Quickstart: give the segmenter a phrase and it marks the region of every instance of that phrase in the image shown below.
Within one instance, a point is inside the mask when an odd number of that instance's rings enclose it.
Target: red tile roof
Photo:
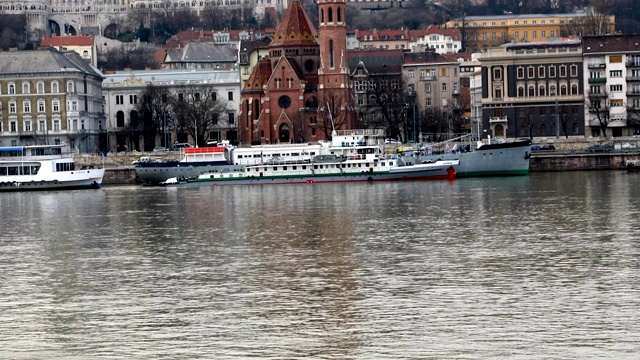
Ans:
[[[449,36],[454,40],[461,40],[461,34],[459,30],[460,29],[453,29],[445,28],[447,29],[438,28],[438,27],[434,25],[430,25],[426,30],[426,35],[436,34],[440,35]]]
[[[300,1],[294,0],[289,5],[272,40],[270,47],[289,46],[312,45],[317,45],[316,39],[317,33],[308,16],[305,11],[303,6]]]
[[[55,37],[46,38],[41,41],[41,46],[54,46],[52,47],[61,46],[94,46],[94,36],[53,36]]]

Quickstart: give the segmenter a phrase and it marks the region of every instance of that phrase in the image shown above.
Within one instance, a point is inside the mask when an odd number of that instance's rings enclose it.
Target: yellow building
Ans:
[[[496,15],[492,16],[470,16],[463,19],[453,19],[442,25],[442,27],[460,29],[464,37],[468,51],[476,51],[480,49],[500,45],[511,41],[520,42],[543,42],[550,38],[592,35],[598,32],[605,34],[613,34],[615,30],[615,15],[597,15],[587,12],[579,13],[553,14]],[[603,26],[596,24],[601,22]]]

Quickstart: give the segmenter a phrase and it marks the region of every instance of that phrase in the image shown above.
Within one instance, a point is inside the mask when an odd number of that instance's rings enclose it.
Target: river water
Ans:
[[[431,182],[196,188],[108,187],[99,190],[0,194],[0,359],[569,359],[640,359],[640,195],[640,174],[605,172],[534,173],[527,177],[475,179]]]

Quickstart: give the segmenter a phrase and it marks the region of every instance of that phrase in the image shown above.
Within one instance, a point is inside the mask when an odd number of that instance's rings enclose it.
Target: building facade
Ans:
[[[487,50],[480,55],[482,84],[482,102],[483,134],[504,138],[567,136],[585,136],[583,71],[582,62],[582,48],[578,40],[529,44],[525,43],[509,44]]]
[[[32,145],[37,144],[68,144],[70,149],[81,152],[93,152],[104,147],[103,141],[106,128],[104,117],[101,85],[103,76],[74,51],[62,52],[52,49],[31,51],[0,52],[0,146]]]
[[[318,141],[330,138],[332,129],[342,129],[351,127],[350,107],[351,101],[346,53],[346,17],[344,0],[328,1],[320,0],[318,4],[319,10],[319,28],[317,32],[299,1],[292,1],[284,15],[269,45],[269,54],[254,67],[242,91],[239,134],[242,143],[278,143]]]
[[[468,48],[463,51],[475,51],[504,44],[508,42],[543,42],[550,38],[578,36],[597,30],[591,29],[593,20],[589,12],[579,12],[577,13],[555,14],[538,14],[471,16],[451,20],[442,25],[443,28],[460,29]],[[615,16],[609,15],[604,18],[602,26],[596,31],[601,31],[607,34],[613,34],[615,30]]]
[[[153,145],[164,146],[178,142],[188,142],[195,145],[195,140],[192,135],[182,131],[177,125],[176,115],[171,108],[171,98],[178,98],[180,94],[187,93],[192,89],[214,96],[225,104],[225,108],[219,116],[217,121],[209,130],[209,134],[205,134],[207,139],[237,141],[237,124],[240,95],[240,79],[237,71],[204,70],[145,70],[141,71],[124,71],[106,75],[102,83],[108,132],[108,151],[136,150],[141,151],[148,150],[154,146],[148,146],[145,150],[145,140],[142,134],[130,133],[131,124],[140,122],[143,117],[139,105],[147,89],[151,85],[157,88],[161,94],[162,107],[166,112],[161,127],[155,136]],[[162,141],[164,135],[166,140]]]
[[[604,135],[617,137],[636,135],[640,134],[640,35],[613,35],[605,36],[584,37],[582,47],[584,62],[584,83],[588,86],[585,96],[585,120],[588,130],[587,134],[595,137]]]

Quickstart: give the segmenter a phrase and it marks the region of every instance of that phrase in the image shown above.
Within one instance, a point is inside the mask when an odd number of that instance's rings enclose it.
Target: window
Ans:
[[[610,56],[610,63],[622,63],[622,56],[620,55],[614,55]]]
[[[549,88],[549,95],[552,96],[556,96],[557,92],[556,91],[556,87],[555,85],[551,85]]]
[[[537,39],[537,31],[532,31],[532,35],[533,39]]]
[[[565,85],[561,85],[560,88],[560,95],[562,96],[566,96],[567,94],[567,86]]]
[[[524,68],[520,67],[518,67],[517,70],[517,78],[520,79],[524,79]]]
[[[60,125],[60,120],[58,119],[54,119],[53,122],[53,130],[55,131],[59,131],[61,130]]]
[[[501,88],[497,88],[494,90],[495,94],[495,98],[502,98],[502,90]]]
[[[611,70],[610,73],[610,77],[614,78],[615,77],[622,77],[622,70]]]
[[[24,120],[23,125],[23,130],[27,132],[28,132],[32,131],[31,120]]]
[[[76,111],[78,110],[77,101],[72,101],[71,104],[71,111]]]
[[[58,93],[59,91],[59,86],[57,81],[52,81],[51,86],[51,92],[54,93]]]
[[[45,131],[46,129],[46,124],[45,120],[39,120],[38,123],[38,131]]]
[[[494,68],[493,74],[494,78],[494,80],[501,80],[502,76],[501,75],[501,68]]]
[[[567,70],[565,65],[561,65],[563,66],[560,66],[560,77],[566,77],[567,75]]]
[[[621,92],[622,90],[622,85],[620,84],[616,84],[618,85],[610,85],[610,91],[613,92]]]
[[[524,87],[520,86],[517,91],[518,97],[524,97]]]
[[[611,106],[614,107],[620,107],[624,106],[623,100],[621,99],[613,99],[615,100],[611,100]]]
[[[60,112],[60,104],[58,100],[53,100],[52,102],[52,106],[53,112]]]
[[[531,66],[527,69],[528,75],[527,73],[528,78],[533,79],[535,76],[535,72],[533,67]]]
[[[229,112],[228,115],[228,122],[230,125],[235,123],[235,114],[233,112]]]
[[[541,37],[542,39],[546,39],[546,32],[547,31],[543,30],[541,32]]]
[[[11,83],[9,83],[8,86],[8,94],[12,95],[15,94],[15,84]]]
[[[540,66],[538,69],[538,77],[540,78],[544,78],[545,76],[545,68],[544,66]]]
[[[23,111],[26,113],[30,113],[31,111],[31,105],[29,100],[23,102]]]
[[[116,105],[120,105],[124,104],[124,99],[123,95],[116,95]]]
[[[578,66],[576,65],[571,65],[570,70],[572,78],[573,77],[577,77],[578,75]]]
[[[551,30],[550,33],[550,37],[553,37],[551,38],[555,37],[555,30]]]
[[[519,31],[516,31],[514,37],[515,40],[518,41],[519,41]]]
[[[17,122],[15,121],[11,121],[10,124],[10,131],[13,132],[17,132]]]
[[[425,87],[425,92],[431,92],[431,84],[427,83],[426,85],[425,83],[424,89]]]
[[[442,83],[442,89],[443,93],[445,91],[447,91],[447,83]]]
[[[549,77],[551,78],[555,78],[556,76],[556,67],[554,66],[550,66],[549,69]]]
[[[578,86],[576,84],[572,84],[571,87],[571,95],[578,95]]]
[[[74,83],[72,81],[68,81],[67,84],[67,93],[71,93],[75,92],[74,89]]]
[[[528,31],[524,31],[523,33],[523,37],[524,39],[528,39]]]
[[[408,77],[410,78],[414,78],[414,70],[409,70],[408,73]]]
[[[492,32],[491,38],[492,40],[496,40],[497,38],[496,33],[494,32]]]
[[[12,102],[14,101],[10,102],[9,103],[9,113],[16,113],[17,111],[17,109],[16,102]]]
[[[538,90],[539,96],[545,96],[546,90],[545,92],[545,88],[544,86],[540,86]]]
[[[137,104],[137,95],[129,95],[130,104]]]
[[[430,107],[432,106],[432,99],[429,97],[427,97],[425,101],[425,106]]]
[[[38,103],[38,112],[45,112],[45,101],[43,100],[39,100]]]
[[[442,68],[441,71],[441,76],[447,76],[447,70],[446,68]]]
[[[534,97],[535,95],[535,88],[533,86],[529,86],[528,91],[528,96],[530,97]]]
[[[234,98],[233,91],[229,91],[228,94],[228,99],[229,101],[233,101]]]
[[[22,85],[22,93],[25,94],[29,94],[30,92],[30,87],[29,83],[25,82]]]
[[[37,93],[40,94],[44,93],[44,83],[40,82],[38,82],[37,85]]]
[[[458,82],[454,82],[453,85],[453,90],[456,94],[459,90],[459,86]]]

